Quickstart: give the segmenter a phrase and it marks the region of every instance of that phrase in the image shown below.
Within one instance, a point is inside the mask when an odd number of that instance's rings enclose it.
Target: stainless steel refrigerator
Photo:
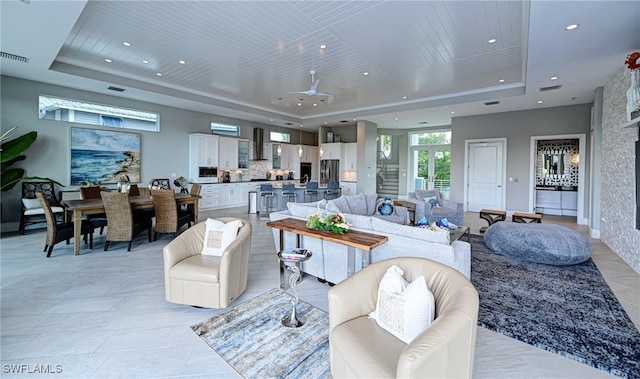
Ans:
[[[326,185],[330,182],[339,182],[340,175],[339,174],[339,160],[321,160],[320,165],[320,185]]]

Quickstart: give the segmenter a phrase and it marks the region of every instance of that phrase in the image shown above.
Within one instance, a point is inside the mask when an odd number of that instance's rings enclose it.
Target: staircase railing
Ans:
[[[376,178],[377,190],[379,191],[384,181],[386,180],[387,174],[388,159],[386,155],[382,150],[377,150],[377,171]]]

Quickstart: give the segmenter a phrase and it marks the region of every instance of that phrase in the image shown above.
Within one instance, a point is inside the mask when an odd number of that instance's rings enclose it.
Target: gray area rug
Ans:
[[[479,293],[480,301],[478,324],[483,327],[540,348],[580,362],[621,377],[630,378],[640,378],[640,334],[620,304],[591,259],[581,264],[570,266],[555,266],[515,261],[492,252],[484,245],[482,236],[470,235],[472,249],[472,281]]]
[[[328,345],[329,318],[325,312],[307,303],[300,301],[297,306],[298,314],[306,316],[306,324],[299,328],[288,328],[281,325],[281,319],[291,311],[291,296],[278,289],[273,289],[263,294],[199,324],[192,326],[192,330],[242,376],[248,378],[330,378],[330,369]]]

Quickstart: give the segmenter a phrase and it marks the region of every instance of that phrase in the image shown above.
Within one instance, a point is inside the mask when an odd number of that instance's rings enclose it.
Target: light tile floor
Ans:
[[[12,233],[4,234],[0,240],[1,288],[1,344],[2,376],[9,378],[48,377],[41,374],[10,373],[10,369],[35,370],[46,365],[52,370],[61,369],[63,373],[50,376],[69,378],[231,378],[239,376],[190,330],[190,326],[221,312],[171,304],[164,300],[162,249],[171,236],[164,236],[154,243],[147,243],[145,234],[136,238],[131,252],[127,254],[124,242],[114,244],[109,252],[102,252],[104,237],[96,234],[94,251],[83,246],[80,256],[73,256],[73,245],[58,244],[48,260],[42,251],[45,232],[29,230],[25,236]],[[604,372],[478,327],[474,372],[474,378],[602,378],[611,376]],[[254,225],[248,289],[236,302],[242,302],[278,286],[278,268],[271,230],[254,214],[247,214],[245,207],[203,213],[200,217],[239,216],[247,219]],[[638,295],[640,276],[598,240],[592,240],[594,260],[636,325],[640,325],[640,302]],[[326,294],[329,287],[309,276],[299,286],[301,299],[327,310]],[[544,216],[544,222],[561,224],[576,229],[587,236],[587,228],[575,225],[575,218]],[[476,213],[467,213],[464,218],[475,234],[484,223]]]

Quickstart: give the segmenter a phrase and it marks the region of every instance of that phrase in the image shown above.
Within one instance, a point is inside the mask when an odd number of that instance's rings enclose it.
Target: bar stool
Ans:
[[[266,216],[264,216],[268,219],[269,217],[271,205],[271,199],[273,199],[275,195],[275,194],[273,190],[273,186],[270,184],[261,184],[260,187],[260,196],[264,198],[265,207],[266,209]]]
[[[327,190],[325,191],[324,198],[326,199],[330,198],[333,199],[339,197],[341,194],[341,190],[338,182],[330,182],[329,181]]]
[[[293,197],[293,199],[294,204],[296,201],[295,185],[293,184],[284,184],[283,187],[282,195],[283,201],[283,205],[286,205],[286,203],[290,202]],[[286,197],[287,201],[284,201]]]
[[[318,182],[309,182],[306,184],[306,188],[304,192],[304,198],[305,204],[307,201],[307,195],[311,196],[309,197],[311,198],[318,195]]]

